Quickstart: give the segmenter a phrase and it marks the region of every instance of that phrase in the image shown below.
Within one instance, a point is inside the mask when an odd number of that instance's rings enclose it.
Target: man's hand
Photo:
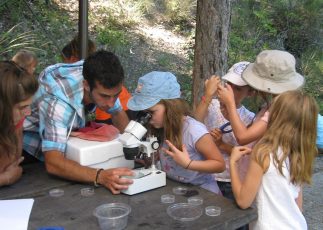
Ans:
[[[100,173],[98,179],[98,183],[107,188],[114,194],[120,194],[120,191],[128,188],[129,185],[133,183],[133,180],[126,178],[121,178],[124,176],[133,176],[134,174],[132,170],[127,168],[113,168],[115,169],[110,169],[104,170]]]

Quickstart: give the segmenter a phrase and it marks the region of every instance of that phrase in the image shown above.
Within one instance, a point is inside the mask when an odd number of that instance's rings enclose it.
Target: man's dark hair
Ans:
[[[83,66],[83,74],[85,81],[86,79],[92,91],[97,81],[100,84],[105,88],[113,88],[117,86],[123,82],[124,78],[124,71],[122,66],[118,58],[114,53],[103,50],[99,50],[91,55],[85,59]]]

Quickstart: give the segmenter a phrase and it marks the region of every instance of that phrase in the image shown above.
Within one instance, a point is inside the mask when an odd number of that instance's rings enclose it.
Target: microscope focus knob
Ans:
[[[158,141],[153,141],[151,144],[151,146],[153,150],[157,150],[159,148],[159,144]]]

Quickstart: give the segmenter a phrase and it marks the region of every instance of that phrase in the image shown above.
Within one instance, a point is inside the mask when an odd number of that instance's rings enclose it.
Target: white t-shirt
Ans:
[[[273,162],[273,158],[271,153],[270,158],[270,164],[268,170],[263,176],[261,184],[257,195],[255,204],[256,204],[258,212],[258,219],[250,225],[250,229],[269,230],[277,229],[292,230],[302,230],[307,229],[306,221],[296,202],[299,192],[301,188],[291,183],[289,169],[289,159],[287,158],[284,163],[282,169],[284,176],[281,175]],[[278,149],[278,156],[282,155],[282,150]]]
[[[220,110],[220,102],[216,99],[212,99],[211,103],[208,108],[208,113],[204,121],[204,122],[209,131],[216,128],[218,128],[229,121],[225,119]],[[229,163],[229,157],[230,157],[227,153],[222,150],[220,150],[224,159],[226,166],[225,172],[214,174],[217,181],[231,182],[230,176]],[[253,117],[254,119],[255,114],[247,109],[242,105],[237,111],[241,120],[246,126],[252,123]],[[239,146],[233,133],[233,132],[223,134],[222,139],[224,142],[229,144],[233,146]],[[247,156],[240,160],[242,161],[239,165],[239,169],[240,175],[244,175],[247,169],[248,164],[249,160]]]

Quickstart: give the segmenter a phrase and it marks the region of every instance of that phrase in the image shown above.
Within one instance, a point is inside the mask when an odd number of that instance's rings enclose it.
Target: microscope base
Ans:
[[[122,190],[121,192],[128,195],[132,195],[150,190],[161,187],[166,185],[166,173],[162,171],[158,170],[153,171],[150,169],[138,169],[133,171],[136,173],[133,179],[133,184],[130,185],[127,190]]]

